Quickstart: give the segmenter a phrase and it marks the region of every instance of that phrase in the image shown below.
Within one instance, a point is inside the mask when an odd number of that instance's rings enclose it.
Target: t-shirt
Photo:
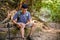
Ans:
[[[27,21],[31,19],[31,15],[30,15],[30,12],[26,11],[26,13],[23,14],[21,11],[17,11],[17,13],[14,15],[13,20],[17,19],[18,18],[18,15],[19,15],[19,20],[17,20],[17,22],[27,23]],[[20,13],[20,14],[19,14]]]

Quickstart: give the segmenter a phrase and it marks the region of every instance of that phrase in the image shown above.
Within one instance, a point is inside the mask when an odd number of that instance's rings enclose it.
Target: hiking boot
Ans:
[[[33,40],[32,36],[29,36],[28,34],[27,39],[28,40]]]

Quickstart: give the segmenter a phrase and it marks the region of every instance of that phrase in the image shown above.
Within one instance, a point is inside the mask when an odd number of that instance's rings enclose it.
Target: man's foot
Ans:
[[[27,40],[33,40],[32,36],[28,35],[27,38]]]

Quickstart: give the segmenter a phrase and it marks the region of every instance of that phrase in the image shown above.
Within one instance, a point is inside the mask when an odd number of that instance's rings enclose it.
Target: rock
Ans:
[[[48,25],[52,28],[56,29],[60,29],[60,23],[48,23]]]
[[[7,33],[5,32],[0,32],[0,40],[6,40],[6,37]]]
[[[45,32],[41,32],[39,33],[34,33],[33,35],[33,39],[36,40],[58,40],[56,39],[60,40],[60,37],[59,39],[60,36],[59,37],[57,33],[53,33]],[[57,39],[57,37],[58,37],[58,38]]]

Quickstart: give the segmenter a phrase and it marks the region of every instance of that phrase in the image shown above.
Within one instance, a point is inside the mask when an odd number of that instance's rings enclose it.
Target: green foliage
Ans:
[[[54,21],[54,22],[60,22],[60,0],[29,0],[29,2],[27,3],[29,5],[29,11],[31,11],[31,10],[34,11],[35,10],[37,12],[38,11],[39,12],[40,10],[41,6],[42,8],[46,8],[49,9],[51,11],[50,15],[51,15],[50,18],[52,21]],[[17,7],[17,5],[21,0],[3,0],[3,1],[0,1],[0,6],[3,7],[3,5],[5,6],[9,6],[7,8],[9,7],[9,8],[16,8]],[[37,15],[39,15],[40,13],[36,13]],[[4,8],[4,11],[8,10],[7,9],[5,10]],[[0,15],[0,18],[1,18],[1,15]],[[3,18],[4,19],[5,17]],[[3,4],[2,3],[3,3]],[[2,13],[1,13],[2,14]],[[4,15],[5,16],[5,15]],[[38,16],[39,17],[39,16]]]
[[[32,11],[33,9],[37,11],[39,11],[39,10],[41,7],[41,1],[43,0],[37,0],[39,1],[36,0],[31,1],[33,2],[32,5],[31,9],[32,7]]]
[[[58,0],[54,0],[52,1],[42,2],[42,7],[46,7],[51,10],[51,15],[50,13],[51,17],[51,20],[55,22],[60,22],[60,1]]]
[[[60,22],[60,0],[40,0],[36,1],[38,0],[33,0],[33,5],[32,3],[31,9],[37,11],[41,11],[39,10],[42,6],[42,8],[46,8],[50,10],[51,11],[50,15],[50,19],[54,22]],[[41,13],[36,14],[38,13],[35,14],[39,15]],[[39,17],[39,16],[38,15],[38,17]]]

